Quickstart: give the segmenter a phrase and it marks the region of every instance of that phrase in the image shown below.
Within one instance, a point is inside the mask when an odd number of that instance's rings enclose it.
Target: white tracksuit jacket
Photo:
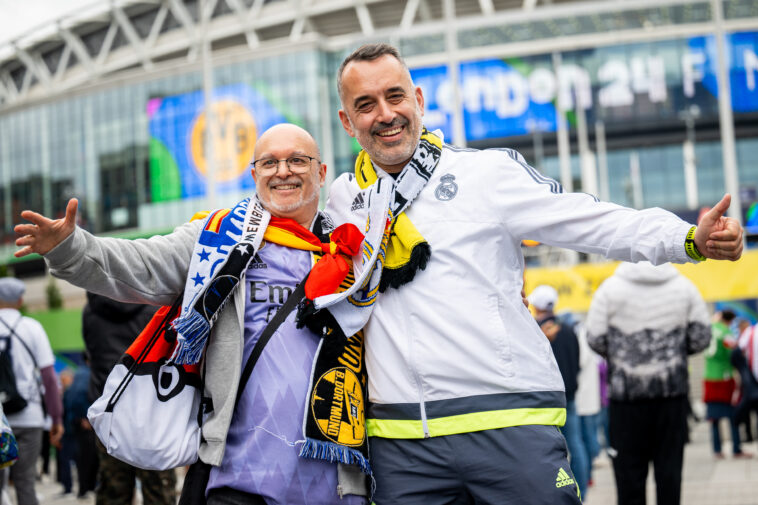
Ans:
[[[520,297],[524,264],[520,240],[527,239],[625,261],[688,262],[683,242],[690,225],[669,212],[658,208],[639,211],[604,202],[584,193],[565,193],[558,183],[528,166],[521,155],[510,149],[476,151],[445,145],[440,162],[429,182],[406,212],[409,218],[431,246],[431,258],[425,270],[417,273],[413,282],[381,294],[366,328],[366,364],[369,375],[369,405],[367,424],[370,435],[391,438],[422,438],[529,424],[562,425],[565,419],[565,399],[562,380],[549,344]],[[327,209],[337,224],[352,222],[362,229],[366,222],[366,194],[361,191],[351,174],[344,174],[333,183]],[[378,169],[379,176],[391,180],[389,175]]]

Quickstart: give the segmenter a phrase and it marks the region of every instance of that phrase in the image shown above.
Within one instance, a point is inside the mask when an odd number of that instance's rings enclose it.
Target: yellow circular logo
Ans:
[[[207,176],[207,169],[206,136],[211,134],[212,144],[212,155],[215,162],[216,180],[220,182],[226,182],[234,180],[244,173],[252,159],[255,144],[257,137],[257,129],[253,116],[243,105],[236,101],[227,99],[212,103],[209,109],[202,112],[196,119],[191,131],[191,152],[193,160],[200,173]]]
[[[347,446],[361,446],[366,436],[363,394],[359,380],[355,373],[346,367],[337,367],[326,372],[316,382],[311,399],[311,408],[315,419],[323,435],[334,442]]]

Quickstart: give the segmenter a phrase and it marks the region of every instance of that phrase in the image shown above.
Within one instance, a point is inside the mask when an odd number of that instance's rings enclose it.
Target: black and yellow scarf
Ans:
[[[300,457],[357,465],[367,474],[371,473],[368,457],[367,434],[365,422],[365,409],[367,398],[367,376],[363,360],[363,332],[361,331],[347,338],[334,332],[319,335],[321,339],[312,367],[309,392],[304,414],[303,429],[305,440],[299,453]],[[343,224],[328,234],[321,230],[324,221],[318,217],[314,234],[292,220],[272,217],[264,235],[264,240],[297,249],[311,251],[314,262],[305,285],[306,300],[345,289],[352,279],[350,257],[358,253],[363,236],[352,224]]]
[[[408,164],[397,178],[394,190],[394,197],[390,206],[390,231],[386,245],[386,254],[379,289],[382,293],[389,287],[396,288],[412,280],[416,272],[425,268],[432,253],[429,245],[407,216],[405,210],[425,186],[438,164],[442,149],[442,140],[435,134],[423,129],[419,144]],[[355,167],[356,179],[362,190],[377,182],[378,176],[368,153],[363,149],[358,156]]]
[[[319,334],[337,329],[344,335],[351,335],[362,329],[368,320],[378,296],[389,288],[397,288],[412,281],[418,271],[425,268],[431,256],[431,247],[409,219],[405,212],[429,181],[438,165],[442,154],[443,140],[436,134],[423,129],[419,142],[410,161],[395,180],[379,177],[367,152],[361,150],[356,161],[355,176],[368,207],[363,248],[354,282],[340,293],[317,298],[299,311],[299,324],[305,324]]]

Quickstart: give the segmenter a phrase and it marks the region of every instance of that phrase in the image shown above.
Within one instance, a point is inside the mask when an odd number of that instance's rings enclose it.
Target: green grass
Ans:
[[[51,345],[53,351],[57,353],[63,351],[80,351],[84,349],[84,345],[82,337],[82,309],[60,309],[58,310],[52,310],[28,313],[26,315],[40,322],[48,335]]]

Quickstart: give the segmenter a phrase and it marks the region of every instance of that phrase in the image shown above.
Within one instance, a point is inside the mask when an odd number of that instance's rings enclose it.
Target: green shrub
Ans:
[[[46,286],[47,304],[49,309],[59,309],[63,307],[63,300],[61,294],[54,277],[50,277],[47,287]]]

